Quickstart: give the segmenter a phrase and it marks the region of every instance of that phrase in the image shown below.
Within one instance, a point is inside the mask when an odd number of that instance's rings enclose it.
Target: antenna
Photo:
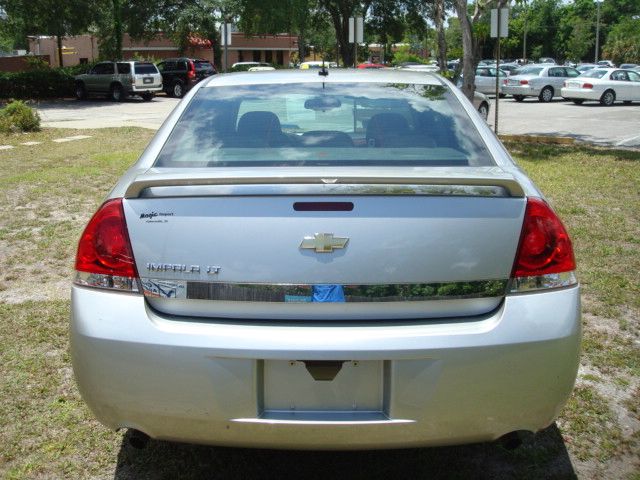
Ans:
[[[321,76],[328,76],[329,73],[325,65],[325,59],[323,54],[322,64],[321,68],[318,74]]]

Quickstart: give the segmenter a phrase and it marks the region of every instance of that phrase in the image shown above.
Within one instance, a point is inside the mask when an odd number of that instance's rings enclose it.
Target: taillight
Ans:
[[[576,284],[575,270],[576,266],[571,242],[567,232],[560,220],[550,207],[543,200],[536,198],[528,198],[520,240],[512,275],[512,292],[518,292],[567,286]]]
[[[76,275],[75,283],[80,285],[138,292],[137,273],[133,253],[127,230],[121,197],[105,202],[91,218],[80,239],[75,263]]]
[[[529,84],[528,80],[520,80],[520,84],[523,85],[527,85]]]
[[[593,85],[589,83],[584,83],[582,86],[583,89],[593,89]]]
[[[187,75],[189,79],[193,79],[196,77],[195,66],[193,61],[189,60],[188,63],[188,70]]]
[[[503,85],[508,85],[508,80],[506,79],[503,80]]]

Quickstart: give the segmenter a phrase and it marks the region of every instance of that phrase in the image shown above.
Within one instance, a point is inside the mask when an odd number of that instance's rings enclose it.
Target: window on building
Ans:
[[[262,61],[261,60],[261,51],[259,50],[253,50],[253,61],[258,62]]]
[[[272,63],[273,61],[273,53],[271,50],[267,50],[266,52],[265,50],[265,61],[268,63]]]
[[[284,53],[282,50],[278,50],[280,51],[277,51],[277,64],[280,65],[284,65]]]
[[[240,50],[238,52],[238,62],[242,62],[244,61],[244,57],[243,52],[244,51]]]

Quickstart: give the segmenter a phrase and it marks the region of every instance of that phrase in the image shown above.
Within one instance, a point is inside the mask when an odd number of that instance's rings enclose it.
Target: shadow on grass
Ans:
[[[463,446],[419,449],[337,452],[248,449],[213,447],[164,442],[152,440],[144,450],[133,449],[129,443],[130,431],[125,436],[118,455],[118,462],[114,478],[118,480],[141,479],[192,479],[205,478],[228,479],[269,479],[273,478],[318,479],[415,479],[420,478],[473,479],[573,479],[577,478],[560,433],[554,423],[517,450],[509,451],[495,443],[478,444]]]

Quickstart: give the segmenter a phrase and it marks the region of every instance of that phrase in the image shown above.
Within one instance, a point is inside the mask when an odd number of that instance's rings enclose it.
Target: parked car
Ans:
[[[267,71],[272,71],[276,70],[276,68],[272,66],[253,66],[255,67],[251,67],[246,71],[250,72]]]
[[[594,64],[581,64],[577,66],[576,69],[577,70],[581,73],[598,67],[598,65]]]
[[[519,102],[528,96],[538,97],[539,101],[544,102],[550,102],[555,96],[559,96],[563,84],[566,79],[576,77],[580,74],[576,69],[569,67],[537,64],[523,67],[517,75],[513,75],[503,81],[502,92],[505,94],[512,95],[515,100]]]
[[[537,63],[540,64],[551,64],[555,65],[557,63],[556,60],[550,57],[541,57],[538,61]]]
[[[268,66],[272,66],[270,63],[253,61],[248,61],[244,62],[237,62],[233,64],[232,65],[231,69],[234,70],[239,70],[246,71],[250,68],[255,67],[265,66],[264,67]]]
[[[430,73],[437,73],[439,69],[437,65],[429,64],[409,64],[407,65],[399,66],[398,69],[402,70],[419,72]]]
[[[78,99],[82,100],[91,95],[105,95],[114,101],[123,101],[130,95],[139,95],[146,101],[150,101],[156,92],[162,91],[162,77],[153,63],[137,61],[107,61],[98,63],[86,74],[76,75],[75,80],[75,94]]]
[[[624,63],[620,65],[619,68],[624,69],[633,69],[636,67],[638,67],[638,64],[632,63]]]
[[[505,78],[509,75],[503,71],[494,67],[479,67],[476,71],[475,81],[476,89],[482,93],[487,94],[495,94],[496,81],[496,77]],[[499,81],[498,85],[499,91],[502,97],[501,87],[502,81]]]
[[[640,101],[640,73],[631,70],[615,69],[606,69],[598,68],[586,72],[580,76],[574,79],[566,81],[561,91],[562,96],[566,99],[572,101],[577,104],[581,104],[585,101],[599,101],[602,105],[609,106],[613,105],[615,101],[621,101],[624,103],[630,103],[634,101]]]
[[[359,69],[379,69],[386,68],[386,66],[382,64],[376,63],[364,63],[357,65],[358,70]]]
[[[565,228],[539,191],[457,89],[434,74],[391,70],[331,70],[327,76],[287,70],[210,77],[197,85],[188,102],[179,103],[138,161],[124,174],[88,224],[79,241],[71,306],[71,357],[79,391],[98,419],[110,428],[134,428],[131,439],[153,438],[220,445],[307,449],[353,449],[453,444],[516,438],[519,431],[537,431],[551,424],[571,393],[580,359],[580,296],[573,251]]]
[[[481,116],[485,121],[488,120],[490,109],[490,103],[488,97],[484,94],[480,92],[476,91],[474,93],[473,104],[476,109]]]
[[[214,66],[208,61],[203,59],[196,59],[184,57],[178,58],[169,58],[165,59],[158,64],[158,68],[162,75],[165,93],[170,96],[181,98],[196,84],[201,80],[217,73]]]
[[[337,68],[338,66],[336,62],[324,61],[326,62],[320,61],[306,61],[308,62],[302,62],[299,66],[299,70],[317,69],[321,69],[324,65],[325,68]]]
[[[503,64],[501,63],[499,67],[500,69],[508,75],[511,75],[517,73],[522,67],[522,65],[515,63],[507,63]]]
[[[617,66],[610,60],[601,60],[597,62],[597,64],[599,67],[610,68],[614,68]]]
[[[498,74],[500,78],[506,78],[508,75],[504,72],[500,70],[499,72],[495,67],[481,66],[476,69],[476,73],[474,82],[476,87],[476,90],[487,95],[495,95],[496,83],[496,77]],[[457,84],[458,87],[462,87],[464,75],[460,75]],[[502,81],[500,81],[498,86],[500,98],[504,96],[502,92]]]

